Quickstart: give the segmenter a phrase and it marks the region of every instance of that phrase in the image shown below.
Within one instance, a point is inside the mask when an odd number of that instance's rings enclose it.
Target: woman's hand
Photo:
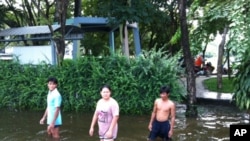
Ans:
[[[93,136],[94,130],[94,128],[90,128],[89,133],[90,136]]]
[[[108,139],[113,139],[113,135],[112,131],[108,130],[108,132],[106,132],[105,137]]]

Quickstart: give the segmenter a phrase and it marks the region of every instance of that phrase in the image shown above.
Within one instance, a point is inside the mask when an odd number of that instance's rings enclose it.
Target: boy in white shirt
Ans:
[[[58,82],[56,78],[52,77],[50,77],[47,82],[48,82],[48,87],[49,91],[47,97],[47,107],[45,111],[43,116],[40,121],[40,124],[44,124],[45,119],[47,118],[47,125],[48,123],[47,131],[48,135],[52,135],[53,138],[57,138],[57,140],[60,136],[59,135],[59,128],[62,124],[62,120],[61,116],[60,107],[62,102],[62,98],[58,90],[57,91],[57,86]]]

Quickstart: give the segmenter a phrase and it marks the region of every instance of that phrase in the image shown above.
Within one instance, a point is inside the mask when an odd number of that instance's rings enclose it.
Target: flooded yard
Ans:
[[[176,121],[176,125],[174,131],[173,141],[229,141],[229,130],[230,124],[249,123],[249,114],[242,111],[233,106],[227,105],[211,105],[208,104],[204,105],[199,105],[198,112],[199,110],[199,116],[196,118],[185,118],[185,108],[178,108],[177,113]],[[13,111],[1,110],[0,115],[0,141],[53,141],[47,136],[46,129],[46,125],[40,125],[39,121],[44,112]],[[63,124],[60,129],[61,141],[98,141],[97,133],[95,133],[94,137],[89,137],[88,133],[92,117],[92,113],[66,113],[62,113],[63,119]],[[116,141],[146,141],[149,133],[148,129],[147,129],[150,116],[151,115],[137,116],[120,115],[119,124],[119,130],[118,137]],[[98,130],[96,125],[95,131]]]

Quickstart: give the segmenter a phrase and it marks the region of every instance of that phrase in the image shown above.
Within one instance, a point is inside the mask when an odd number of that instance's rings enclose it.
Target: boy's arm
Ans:
[[[40,121],[40,124],[44,124],[44,122],[47,116],[47,109],[49,108],[46,108],[46,109],[43,116]]]
[[[49,124],[54,126],[52,126],[54,129],[55,122],[58,116],[60,111],[60,107],[56,107],[56,109],[52,122]]]
[[[62,100],[62,98],[60,94],[57,94],[55,98],[54,97],[55,101],[55,108],[56,108],[54,113],[53,118],[49,126],[51,127],[49,128],[54,128],[54,126],[60,112],[60,108]]]
[[[157,100],[155,100],[153,109],[150,120],[148,127],[151,132],[152,124],[156,116],[157,108]]]
[[[170,124],[171,124],[169,133],[169,137],[171,137],[173,135],[173,131],[175,123],[176,110],[174,102],[173,105],[171,107],[171,114],[170,112],[171,116],[170,114],[171,118]]]

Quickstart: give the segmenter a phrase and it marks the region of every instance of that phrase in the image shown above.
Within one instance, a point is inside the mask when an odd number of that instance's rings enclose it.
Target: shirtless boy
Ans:
[[[175,122],[175,106],[174,102],[169,99],[170,89],[168,86],[162,86],[160,90],[160,98],[156,99],[154,103],[153,111],[151,117],[148,127],[150,131],[150,133],[149,138],[148,136],[149,141],[154,141],[159,137],[163,139],[163,141],[167,141],[171,138],[173,134],[173,130]]]

